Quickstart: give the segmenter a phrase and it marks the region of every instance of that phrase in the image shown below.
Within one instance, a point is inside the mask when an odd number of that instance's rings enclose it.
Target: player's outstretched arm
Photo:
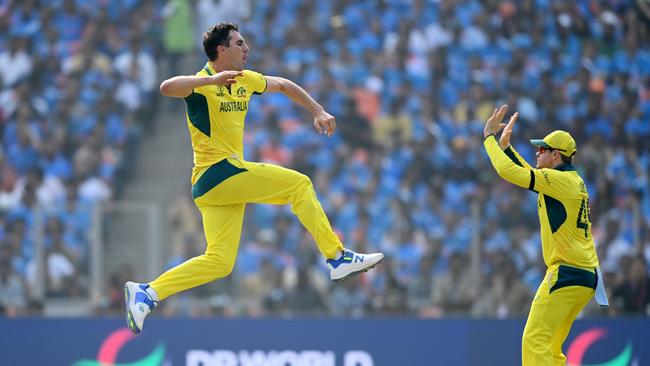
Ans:
[[[511,141],[510,143],[513,128],[515,124],[518,117],[518,112],[515,112],[511,117],[508,124],[507,124],[502,132],[501,136],[499,140],[499,144],[502,150],[506,150],[507,148],[511,146]]]
[[[501,134],[499,141],[499,145],[506,154],[516,164],[528,169],[533,169],[513,147],[510,142],[513,128],[517,120],[518,116],[518,112],[515,112],[511,117],[508,124],[506,125]]]
[[[486,138],[490,135],[496,135],[502,129],[507,125],[501,122],[508,108],[508,105],[503,105],[499,108],[495,108],[492,114],[486,122],[484,129],[484,138]]]
[[[499,175],[504,179],[521,187],[531,189],[532,175],[532,170],[524,167],[512,159],[507,154],[502,148],[500,141],[496,141],[496,134],[507,125],[501,122],[507,110],[507,105],[504,105],[499,108],[495,109],[492,115],[486,123],[484,130],[484,146],[492,164]],[[505,141],[509,146],[509,134]],[[514,124],[512,117],[510,121]]]
[[[325,111],[323,107],[314,100],[303,88],[291,81],[282,77],[266,76],[267,84],[266,92],[282,92],[295,102],[301,105],[311,112],[314,118],[314,126],[319,133],[325,133],[329,136],[332,135],[336,127],[336,121],[334,117]]]
[[[195,88],[207,85],[229,85],[236,82],[235,78],[243,75],[243,71],[223,71],[214,75],[208,76],[176,76],[162,82],[160,86],[160,90],[163,95],[171,97],[183,98],[189,96]]]

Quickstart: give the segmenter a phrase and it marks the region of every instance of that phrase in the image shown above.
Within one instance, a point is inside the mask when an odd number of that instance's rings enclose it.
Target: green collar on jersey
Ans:
[[[205,67],[204,65],[204,69],[208,74],[209,75],[213,75],[212,71],[211,73],[211,67],[210,69],[209,63],[206,63]]]
[[[575,167],[571,164],[567,164],[563,163],[555,167],[554,169],[561,171],[576,171]]]

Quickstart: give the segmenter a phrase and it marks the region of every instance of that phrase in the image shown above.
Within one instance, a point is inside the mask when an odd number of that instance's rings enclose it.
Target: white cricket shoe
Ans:
[[[342,256],[338,260],[328,259],[327,263],[330,270],[330,276],[333,281],[341,281],[349,277],[369,270],[383,260],[385,254],[381,253],[361,254],[348,249],[345,249]]]
[[[143,328],[143,324],[146,317],[155,307],[156,303],[146,291],[149,286],[148,284],[140,284],[132,282],[126,282],[124,286],[124,296],[126,308],[126,323],[133,333],[140,333]]]

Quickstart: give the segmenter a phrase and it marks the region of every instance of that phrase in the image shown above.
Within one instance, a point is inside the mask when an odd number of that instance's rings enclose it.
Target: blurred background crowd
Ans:
[[[505,103],[520,114],[512,144],[532,164],[535,150],[527,141],[559,128],[571,132],[579,145],[575,163],[589,190],[592,228],[612,305],[607,311],[588,306],[587,316],[650,315],[650,183],[650,5],[644,1],[458,0],[310,1],[306,0],[32,1],[0,0],[0,124],[2,133],[0,163],[0,307],[6,315],[40,314],[43,298],[80,298],[89,296],[89,240],[93,206],[120,200],[123,191],[139,176],[133,166],[143,139],[154,138],[165,123],[185,124],[183,102],[161,100],[157,88],[161,80],[176,74],[194,74],[205,62],[199,35],[220,21],[234,21],[251,47],[247,67],[268,75],[284,76],[303,86],[337,119],[338,133],[329,139],[314,133],[309,114],[280,94],[265,94],[250,101],[245,139],[246,159],[279,164],[310,175],[331,222],[347,247],[359,251],[384,251],[387,259],[372,272],[334,285],[312,239],[287,207],[249,204],[236,269],[231,277],[168,299],[157,315],[288,316],[313,315],[355,317],[384,315],[514,317],[526,315],[533,294],[544,275],[535,194],[503,182],[493,170],[482,147],[482,126],[496,104]],[[199,215],[186,188],[166,209],[166,226],[171,227],[165,269],[202,252],[205,244]],[[126,262],[106,279],[107,291],[94,310],[102,314],[122,313],[122,282],[133,279],[135,263]],[[36,239],[44,242],[44,260],[37,264],[34,246]],[[46,284],[39,283],[38,266],[45,272]]]

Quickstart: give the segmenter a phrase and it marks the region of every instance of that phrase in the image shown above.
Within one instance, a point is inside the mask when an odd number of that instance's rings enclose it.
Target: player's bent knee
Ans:
[[[233,271],[235,262],[233,261],[228,261],[230,262],[226,263],[223,269],[223,276],[221,277],[226,277],[230,275]]]
[[[225,259],[219,256],[215,255],[206,254],[205,257],[210,259],[211,265],[211,269],[210,274],[212,278],[211,281],[215,280],[229,276],[232,272],[234,268],[235,262],[234,260]]]
[[[522,339],[522,351],[525,353],[539,353],[537,352],[545,353],[549,351],[551,346],[551,341],[550,337],[538,332],[524,332]]]
[[[233,267],[223,267],[221,268],[217,268],[211,273],[212,277],[210,281],[214,281],[223,278],[227,277],[232,273],[233,269]]]
[[[304,189],[306,188],[308,189],[312,187],[313,186],[312,183],[311,179],[306,175],[302,174],[299,174],[299,177],[297,181],[297,185],[302,188]]]
[[[314,191],[313,184],[310,178],[306,175],[300,174],[295,184],[293,191],[291,200],[294,201],[303,195],[308,194]]]

